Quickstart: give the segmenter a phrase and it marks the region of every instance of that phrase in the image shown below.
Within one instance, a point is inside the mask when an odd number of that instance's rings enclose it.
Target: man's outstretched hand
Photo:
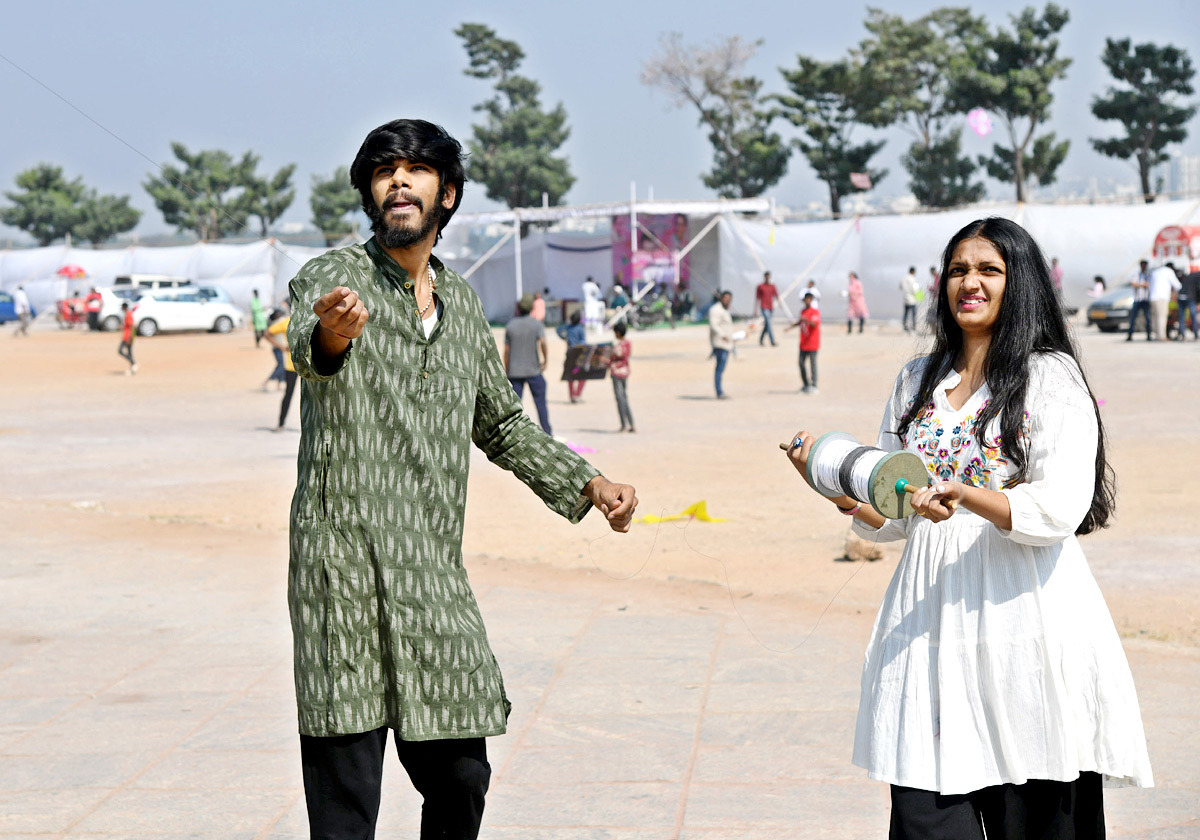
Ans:
[[[596,476],[584,487],[584,494],[606,517],[613,531],[628,532],[637,504],[635,488],[631,485],[612,483],[602,476]]]
[[[318,317],[320,326],[347,341],[360,337],[369,317],[368,311],[355,291],[339,285],[329,293],[319,298],[313,306],[313,311]]]

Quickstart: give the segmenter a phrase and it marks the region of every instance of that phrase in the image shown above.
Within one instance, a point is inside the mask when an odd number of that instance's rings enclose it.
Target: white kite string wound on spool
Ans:
[[[843,432],[829,432],[814,441],[808,456],[805,476],[811,486],[828,499],[846,495],[872,507],[887,519],[902,519],[913,513],[908,495],[929,484],[929,476],[924,464],[915,454],[906,451],[886,452],[876,447],[862,445],[852,436]]]

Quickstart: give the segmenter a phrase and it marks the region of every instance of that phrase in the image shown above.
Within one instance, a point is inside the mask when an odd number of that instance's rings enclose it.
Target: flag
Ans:
[[[872,186],[869,174],[864,172],[849,173],[849,178],[852,185],[859,190],[870,190]]]

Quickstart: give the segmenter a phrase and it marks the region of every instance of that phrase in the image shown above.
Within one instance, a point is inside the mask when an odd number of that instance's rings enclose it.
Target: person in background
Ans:
[[[529,315],[539,322],[544,323],[546,314],[546,302],[544,293],[538,290],[534,295]]]
[[[548,435],[552,434],[546,402],[546,383],[543,373],[547,365],[548,351],[543,323],[531,316],[534,300],[526,293],[517,304],[518,315],[506,325],[502,358],[507,377],[519,400],[523,398],[524,387],[527,383],[533,398],[541,427]]]
[[[583,283],[581,288],[583,300],[583,317],[585,328],[598,329],[603,322],[604,306],[601,289],[590,275]]]
[[[616,323],[613,328],[616,339],[614,343],[612,359],[609,368],[621,426],[620,431],[636,432],[627,396],[627,382],[630,372],[629,360],[631,353],[631,342],[626,338],[627,326],[623,323]]]
[[[821,292],[816,283],[815,279],[809,279],[804,290],[801,294],[802,301],[804,295],[811,294],[813,298],[813,306],[819,310],[820,306]]]
[[[262,384],[261,390],[267,392],[269,384],[273,381],[277,383],[277,389],[283,389],[286,384],[286,374],[285,355],[286,349],[281,347],[279,343],[273,342],[268,338],[268,343],[272,345],[272,352],[276,366]],[[267,320],[268,324],[272,324],[289,314],[290,306],[287,300],[283,300],[277,307],[273,307],[268,316]]]
[[[13,335],[15,337],[19,335],[28,337],[28,327],[32,318],[31,313],[31,306],[27,295],[22,284],[13,292],[14,312],[19,320],[19,325]]]
[[[285,312],[283,316],[271,323],[265,332],[265,337],[270,344],[281,353],[284,372],[285,391],[281,401],[279,417],[277,425],[272,431],[279,432],[284,431],[286,419],[297,383],[298,376],[293,363],[289,346],[287,342],[287,331],[290,321],[290,315]]]
[[[1151,319],[1153,327],[1153,341],[1165,340],[1169,306],[1173,291],[1178,290],[1181,286],[1172,261],[1150,272],[1148,284],[1148,295]]]
[[[1107,289],[1106,283],[1101,275],[1097,275],[1094,279],[1093,284],[1088,293],[1092,297],[1099,297],[1106,293]]]
[[[614,283],[610,300],[609,307],[612,311],[610,317],[617,313],[629,304],[629,299],[622,284],[618,283]],[[628,323],[628,313],[621,313],[618,320],[623,323]]]
[[[1186,337],[1186,330],[1189,323],[1195,340],[1200,340],[1200,324],[1197,319],[1198,309],[1198,302],[1200,302],[1200,271],[1190,273],[1181,278],[1180,282],[1181,286],[1177,298],[1179,317],[1178,340],[1183,341]],[[1191,321],[1185,320],[1185,313]]]
[[[1153,339],[1152,322],[1149,299],[1149,282],[1150,274],[1147,260],[1141,260],[1139,264],[1139,271],[1131,281],[1134,296],[1126,341],[1132,341],[1138,314],[1142,315],[1145,323],[1146,337],[1148,341]]]
[[[1064,271],[1060,265],[1057,257],[1052,257],[1050,273],[1052,282],[1057,293],[1061,296],[1063,288],[1063,281]]]
[[[862,284],[856,273],[852,271],[848,276],[848,283],[846,294],[848,299],[847,320],[847,330],[848,334],[853,332],[853,321],[858,320],[859,334],[863,333],[865,321],[869,315]]]
[[[907,274],[902,279],[899,287],[902,292],[903,306],[902,326],[905,332],[914,332],[917,327],[917,318],[916,314],[917,306],[921,299],[920,288],[915,267],[910,267]]]
[[[257,289],[252,290],[252,297],[250,301],[250,307],[256,347],[260,346],[260,342],[264,334],[268,324],[267,315],[265,311]]]
[[[711,357],[715,359],[714,382],[717,399],[727,399],[723,386],[723,375],[730,353],[733,348],[733,320],[729,309],[733,293],[723,290],[707,312],[710,330]]]
[[[138,367],[134,360],[132,347],[136,334],[133,310],[127,301],[122,301],[121,308],[124,315],[123,319],[122,338],[118,350],[118,354],[127,360],[129,365],[125,375],[136,374]]]
[[[556,330],[556,334],[567,342],[568,347],[587,344],[586,330],[582,323],[583,314],[581,309],[576,309],[570,316],[567,324],[560,324]],[[579,402],[586,380],[568,380],[569,399],[571,403]]]
[[[790,325],[787,330],[800,327],[799,364],[802,383],[802,393],[811,394],[818,394],[818,381],[817,354],[820,348],[820,311],[813,305],[815,301],[810,292],[804,295],[804,308],[795,324]]]
[[[103,304],[102,297],[95,286],[91,288],[85,299],[85,307],[87,314],[87,324],[89,330],[96,331],[100,329],[99,320],[99,314]]]
[[[772,325],[774,303],[779,294],[771,279],[771,273],[767,270],[763,275],[763,280],[756,288],[756,304],[763,318],[764,323],[759,342],[761,346],[766,338],[769,338],[772,346],[777,346]]]

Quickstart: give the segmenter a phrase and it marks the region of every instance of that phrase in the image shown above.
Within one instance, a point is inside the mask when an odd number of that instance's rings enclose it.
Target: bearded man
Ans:
[[[576,523],[595,505],[615,531],[627,532],[637,502],[633,486],[611,483],[577,454],[548,436],[524,414],[505,372],[479,298],[463,278],[432,256],[432,248],[461,202],[465,178],[460,144],[442,128],[422,120],[395,120],[369,133],[349,170],[375,234],[365,245],[334,251],[308,262],[290,284],[294,311],[287,333],[294,365],[303,381],[298,479],[291,509],[289,590],[303,774],[312,838],[372,837],[379,806],[381,770],[390,729],[403,767],[424,799],[421,837],[477,837],[489,779],[485,737],[503,734],[510,707],[461,558],[470,442],[525,483],[555,512]]]

